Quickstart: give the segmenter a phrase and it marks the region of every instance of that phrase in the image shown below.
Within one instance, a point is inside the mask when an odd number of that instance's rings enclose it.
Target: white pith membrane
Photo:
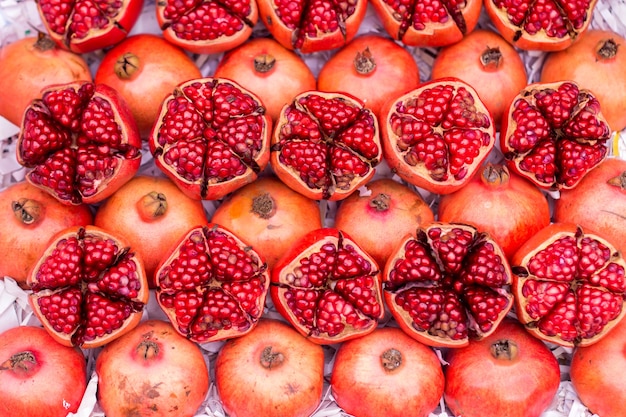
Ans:
[[[34,0],[0,0],[0,45],[34,34],[34,28],[44,30]],[[550,407],[543,413],[541,417],[589,417],[593,415],[579,400],[569,380],[569,366],[572,348],[549,345],[554,355],[560,360],[562,378],[559,390]],[[0,332],[19,325],[39,325],[27,301],[28,292],[23,290],[9,276],[0,281]],[[23,181],[26,171],[17,162],[15,156],[15,144],[18,128],[0,117],[0,190],[16,182]],[[626,37],[626,0],[599,0],[596,6],[590,28],[611,30]],[[96,401],[97,377],[93,374],[79,410],[67,417],[104,417]],[[154,0],[145,0],[144,10],[131,33],[161,33],[156,21]],[[434,48],[404,47],[415,56],[420,69],[421,81],[430,79],[430,69],[437,52]],[[226,417],[213,382],[205,401],[195,417]],[[519,51],[528,71],[528,83],[538,81],[545,53],[537,51]],[[320,406],[312,417],[348,417],[336,404],[326,385]],[[370,6],[357,34],[371,33],[386,34]],[[626,130],[612,135],[609,154],[626,159]],[[222,55],[193,55],[204,76],[210,76]],[[333,51],[303,55],[305,61],[316,75]],[[168,320],[157,304],[152,290],[148,304],[143,317]],[[163,175],[155,166],[146,147],[143,151],[142,166],[139,173],[150,175]],[[215,342],[202,345],[207,364],[211,367],[223,342]],[[336,203],[321,201],[326,226],[332,226]],[[325,375],[330,376],[336,346],[326,346],[326,357]],[[88,362],[88,371],[93,371],[99,348],[84,351]],[[84,55],[94,71],[103,55],[102,51]],[[267,297],[265,316],[282,320],[282,316],[274,309],[270,297]],[[440,405],[429,417],[452,417],[442,400]],[[376,177],[392,177],[384,162],[377,167]],[[494,28],[483,10],[478,27]],[[204,201],[208,216],[212,214],[219,201]],[[422,196],[434,206],[437,197],[419,189]],[[268,35],[267,31],[259,21],[253,35]],[[388,315],[379,325],[395,325]],[[495,150],[490,158],[498,160],[501,156]],[[358,192],[367,193],[366,187],[362,187]],[[441,349],[434,350],[441,357]],[[212,379],[214,374],[210,367]],[[558,194],[551,196],[558,198]]]

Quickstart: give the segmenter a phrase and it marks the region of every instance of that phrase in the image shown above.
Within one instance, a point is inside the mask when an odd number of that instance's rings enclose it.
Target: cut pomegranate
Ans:
[[[471,226],[460,224],[436,222],[417,230],[416,234],[406,236],[389,258],[383,275],[384,299],[401,328],[415,339],[431,346],[458,347],[467,345],[470,339],[477,340],[492,334],[513,306],[513,296],[510,291],[511,275],[510,267],[502,250],[492,238]]]
[[[248,333],[255,327],[263,313],[270,282],[269,272],[266,264],[258,253],[232,233],[224,228],[210,222],[208,225],[195,227],[189,230],[169,252],[158,267],[155,275],[157,284],[156,295],[158,303],[180,334],[198,343],[203,343],[237,337]]]
[[[579,87],[576,83],[569,81],[551,83],[535,83],[528,86],[513,99],[508,111],[504,116],[500,139],[501,147],[509,168],[534,183],[540,188],[550,190],[569,189],[574,188],[583,177],[605,159],[608,153],[607,143],[610,137],[610,128],[601,112],[600,103],[590,91]]]
[[[303,237],[283,255],[272,271],[271,297],[278,311],[302,334],[314,342],[320,344],[331,344],[355,338],[372,332],[385,314],[381,292],[381,274],[377,265],[373,258],[362,250],[346,233],[334,228],[322,228],[309,233]]]
[[[90,204],[102,201],[134,176],[141,164],[141,140],[136,123],[126,103],[116,91],[107,85],[81,81],[53,86],[43,90],[41,98],[33,100],[25,112],[17,145],[17,159],[20,164],[31,169],[25,178],[33,184],[47,191],[66,204]]]
[[[407,182],[437,194],[448,194],[459,189],[469,182],[493,148],[495,143],[495,130],[491,114],[474,89],[467,83],[455,78],[449,77],[424,83],[417,88],[397,98],[388,100],[381,110],[381,129],[385,158],[391,169]]]
[[[216,200],[256,179],[269,163],[269,144],[272,127],[272,122],[259,98],[233,81],[219,78],[203,78],[188,81],[179,85],[172,94],[165,98],[149,139],[149,145],[157,166],[189,196],[196,199]]]
[[[553,223],[536,234],[517,251],[512,260],[513,287],[516,298],[516,312],[520,321],[525,324],[527,329],[537,337],[548,342],[570,347],[591,345],[604,337],[626,314],[623,304],[626,293],[626,260],[608,241],[573,224],[565,223]]]
[[[363,106],[361,101],[345,93],[309,91],[295,97],[293,102],[283,107],[272,136],[271,159],[272,168],[280,179],[293,189],[312,199],[340,200],[345,198],[370,179],[375,173],[375,168],[382,159],[382,147],[380,142],[377,118],[371,110]]]
[[[89,348],[101,346],[119,337],[134,328],[139,322],[149,295],[148,284],[142,259],[133,252],[124,239],[97,227],[89,225],[84,227],[72,227],[64,230],[54,237],[31,271],[27,281],[32,291],[28,298],[35,314],[49,333],[61,344]]]

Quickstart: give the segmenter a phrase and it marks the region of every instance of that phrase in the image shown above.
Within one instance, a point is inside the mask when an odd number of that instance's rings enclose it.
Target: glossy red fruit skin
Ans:
[[[607,336],[593,345],[574,349],[569,372],[571,381],[576,392],[582,403],[593,413],[601,416],[622,417],[626,416],[626,409],[622,406],[626,401],[626,381],[623,377],[626,370],[626,321],[622,320]]]
[[[351,415],[363,417],[376,417],[380,416],[395,417],[426,417],[436,409],[442,396],[444,387],[444,378],[441,363],[433,350],[409,337],[399,329],[394,327],[383,327],[359,338],[347,341],[340,345],[334,359],[330,383],[333,397],[337,403],[343,410]]]
[[[36,415],[43,417],[65,417],[68,413],[77,411],[87,387],[87,374],[86,359],[80,350],[58,344],[43,328],[36,326],[19,326],[0,332],[0,393],[2,400],[0,407],[0,417],[28,417]]]
[[[458,349],[449,350],[445,356],[447,364],[444,368],[445,376],[445,385],[444,400],[454,414],[470,417],[486,416],[539,417],[551,404],[560,384],[560,369],[558,361],[547,346],[527,333],[517,321],[509,318],[501,323],[496,332],[484,339],[470,342],[468,346]],[[515,357],[509,358],[507,349],[514,343]],[[494,357],[494,353],[502,355]]]
[[[59,46],[80,54],[92,52],[112,46],[123,40],[130,32],[139,18],[143,9],[144,0],[122,0],[117,4],[103,4],[110,9],[106,10],[84,1],[83,6],[92,8],[87,12],[90,16],[80,15],[76,12],[75,4],[62,12],[51,10],[59,4],[52,0],[42,0],[37,2],[37,7],[42,20],[50,36]],[[75,32],[72,32],[71,25],[84,26],[90,26],[87,34],[83,37],[76,36]],[[100,28],[91,26],[98,23],[104,23]],[[80,20],[73,17],[81,16]]]

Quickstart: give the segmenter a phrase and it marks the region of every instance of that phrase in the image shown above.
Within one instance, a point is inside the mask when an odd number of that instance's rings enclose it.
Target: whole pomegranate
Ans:
[[[156,270],[156,298],[159,305],[173,324],[177,332],[195,342],[202,343],[239,337],[253,330],[263,314],[270,281],[267,265],[256,251],[234,234],[225,228],[216,224],[210,223],[203,226],[196,226],[187,231],[167,253]]]
[[[444,376],[439,358],[431,348],[411,338],[398,328],[392,327],[377,328],[371,333],[359,338],[347,341],[340,345],[335,356],[330,382],[333,398],[342,409],[351,415],[362,417],[426,417],[436,409],[443,394],[444,386]]]
[[[317,88],[321,91],[329,92],[338,91],[345,92],[358,98],[378,116],[383,103],[391,97],[399,95],[415,88],[420,84],[420,78],[419,69],[416,61],[408,50],[387,37],[373,33],[359,36],[341,48],[323,64],[317,77]]]
[[[116,90],[106,85],[82,81],[45,88],[38,99],[33,100],[26,110],[16,146],[18,163],[29,169],[26,178],[29,182],[47,191],[59,200],[67,204],[89,204],[101,202],[136,174],[141,164],[141,142],[136,123],[126,103]]]
[[[112,46],[124,39],[134,26],[140,15],[144,4],[144,0],[119,0],[115,1],[97,0],[38,0],[36,3],[39,14],[51,38],[60,46],[80,54],[94,51]]]
[[[246,184],[253,182],[269,163],[269,147],[272,128],[272,121],[258,97],[235,82],[227,79],[209,77],[190,80],[179,85],[164,100],[149,139],[149,146],[156,165],[184,192],[193,199],[217,200]]]
[[[29,296],[29,302],[35,315],[55,340],[64,345],[91,348],[102,346],[128,332],[139,323],[149,296],[148,285],[142,261],[124,239],[95,226],[90,225],[82,227],[70,227],[60,232],[52,238],[40,258],[33,266],[27,280],[32,292]]]
[[[215,69],[214,77],[231,79],[247,89],[258,95],[272,120],[276,121],[284,105],[290,102],[299,94],[316,88],[316,78],[311,70],[299,55],[283,46],[272,38],[254,38],[237,47],[230,50],[224,54]]]
[[[336,211],[334,227],[348,233],[368,254],[372,256],[380,267],[384,267],[390,254],[395,248],[402,237],[420,227],[434,221],[434,214],[432,209],[424,200],[419,193],[407,185],[389,178],[380,178],[371,181],[361,187],[357,192],[353,193],[340,203]]]
[[[533,337],[514,319],[505,319],[493,334],[481,340],[472,340],[467,347],[448,350],[445,359],[449,364],[444,367],[445,375],[445,383],[444,400],[455,416],[473,417],[494,416],[525,417],[538,417],[550,406],[559,387],[561,373],[557,359],[546,345]]]
[[[64,417],[77,411],[87,387],[87,374],[86,359],[80,350],[57,343],[43,328],[36,326],[19,326],[3,331],[0,335],[0,397],[0,417]]]
[[[318,200],[325,199],[333,201],[342,200],[374,176],[376,166],[382,161],[382,149],[376,115],[359,100],[345,93],[335,92],[327,93],[315,90],[297,95],[292,102],[284,106],[275,127],[271,141],[271,167],[278,177],[291,188],[311,199]]]
[[[467,184],[480,167],[495,145],[495,129],[491,114],[473,87],[457,78],[450,77],[430,81],[422,84],[417,88],[387,101],[381,110],[380,125],[385,159],[392,171],[406,182],[436,194],[447,194],[457,190]]]
[[[215,364],[215,382],[223,406],[228,416],[233,417],[282,416],[299,417],[310,417],[321,402],[324,379],[324,351],[322,347],[306,339],[286,323],[273,319],[263,318],[253,331],[242,337],[228,340],[219,351]]]
[[[182,50],[161,37],[153,34],[142,33],[128,37],[106,52],[99,65],[95,74],[95,82],[109,85],[118,91],[128,105],[138,126],[139,132],[142,138],[147,138],[156,121],[161,103],[177,85],[183,82],[201,77],[201,72],[192,59]]]
[[[190,228],[206,224],[207,218],[202,202],[188,197],[169,178],[138,174],[97,207],[93,224],[125,238],[142,259],[150,288],[156,287],[155,276],[156,268],[169,251]]]
[[[275,176],[264,176],[232,193],[222,201],[213,214],[210,221],[229,229],[247,243],[253,246],[266,261],[269,269],[272,269],[280,257],[303,236],[307,233],[322,227],[321,211],[318,202],[310,199],[300,194],[288,187]]]
[[[211,54],[227,51],[245,42],[252,34],[253,28],[258,20],[258,8],[255,0],[245,0],[234,2],[229,2],[210,0],[197,0],[182,2],[175,0],[164,0],[156,3],[156,18],[166,40],[191,52],[199,54]]]
[[[458,42],[443,48],[438,52],[431,69],[431,78],[436,79],[448,77],[456,77],[466,82],[475,89],[494,119],[496,129],[500,128],[503,115],[508,108],[510,102],[527,84],[527,75],[526,68],[518,51],[497,33],[487,29],[476,29]]]
[[[374,259],[361,249],[348,234],[333,228],[322,228],[306,234],[282,256],[272,271],[270,292],[274,305],[279,313],[286,319],[303,335],[313,342],[320,344],[332,344],[359,337],[372,332],[385,314],[380,279],[381,273]]]
[[[198,345],[179,335],[169,322],[151,319],[141,322],[131,331],[105,346],[97,356],[95,370],[98,377],[98,402],[107,417],[126,417],[130,416],[153,417],[191,417],[195,415],[208,393],[210,378],[207,364]]]
[[[579,224],[584,228],[589,229],[603,236],[613,244],[622,254],[626,256],[626,161],[618,158],[607,158],[583,178],[574,189],[560,191],[560,198],[554,200],[554,220],[558,222],[567,222]]]
[[[626,42],[626,38],[617,33],[608,30],[590,29],[573,45],[564,50],[548,54],[543,64],[540,76],[540,82],[554,82],[562,80],[571,80],[592,91],[602,105],[602,112],[613,131],[620,131],[626,128],[626,97],[620,93],[626,89],[626,75],[623,70],[626,65],[626,54],[623,50],[623,46]]]
[[[62,203],[45,191],[24,181],[9,186],[0,192],[0,245],[9,255],[0,257],[0,277],[8,276],[12,278],[23,288],[27,287],[26,282],[29,270],[39,258],[47,246],[50,239],[59,232],[71,226],[85,226],[93,223],[93,215],[90,207],[84,204],[73,206],[69,206]]]
[[[593,413],[600,416],[621,417],[626,416],[626,410],[623,406],[626,402],[626,381],[623,376],[626,371],[626,321],[622,320],[601,340],[590,346],[574,348],[569,373],[572,384],[581,401]]]
[[[372,4],[387,33],[394,39],[410,46],[430,46],[437,47],[452,44],[459,41],[476,27],[482,7],[482,0],[470,0],[462,1],[446,0],[442,1],[434,0],[408,0],[401,2],[386,0],[372,0]]]
[[[25,111],[31,100],[39,96],[42,89],[51,85],[69,83],[75,81],[91,81],[92,78],[88,64],[82,56],[65,50],[57,46],[51,38],[40,32],[37,37],[29,36],[5,45],[0,48],[0,115],[15,125],[20,126]]]
[[[517,317],[534,336],[548,342],[568,347],[592,345],[605,337],[626,314],[623,304],[626,293],[626,261],[610,242],[576,225],[565,223],[552,223],[534,235],[517,251],[512,260],[513,280]]]
[[[487,233],[498,243],[509,260],[519,247],[542,228],[550,224],[551,219],[549,199],[533,184],[516,174],[510,172],[505,164],[486,163],[467,185],[453,193],[441,196],[438,207],[438,220],[445,222],[454,222],[470,224]]]
[[[490,236],[469,225],[452,223],[435,222],[419,228],[415,232],[404,237],[390,256],[383,274],[384,301],[401,329],[417,340],[431,346],[454,347],[467,346],[470,340],[485,338],[494,332],[513,306],[513,295],[509,288],[512,274],[507,260],[502,250]]]
[[[600,103],[592,93],[572,81],[561,81],[553,83],[533,83],[524,88],[513,100],[504,116],[500,137],[500,146],[509,168],[541,188],[548,190],[557,190],[574,188],[585,175],[599,164],[608,154],[607,143],[610,137],[610,129],[601,111]]]
[[[343,46],[355,37],[366,14],[368,2],[364,0],[332,0],[294,1],[257,0],[261,20],[274,39],[286,48],[297,50],[302,53],[309,53],[329,50]]]

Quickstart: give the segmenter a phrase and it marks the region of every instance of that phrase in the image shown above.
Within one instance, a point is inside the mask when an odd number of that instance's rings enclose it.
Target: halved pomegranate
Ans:
[[[491,237],[471,226],[460,224],[436,222],[416,230],[415,235],[406,236],[391,255],[386,265],[383,277],[384,297],[386,304],[401,328],[415,339],[431,346],[458,347],[467,345],[470,339],[480,339],[492,334],[513,306],[513,296],[510,290],[511,270],[503,251]]]
[[[599,102],[589,90],[583,89],[570,80],[552,83],[535,83],[529,85],[514,98],[503,118],[500,140],[501,148],[509,168],[543,189],[554,190],[574,188],[587,173],[605,159],[608,153],[607,143],[610,137],[611,130],[601,111]]]
[[[224,227],[210,223],[204,226],[192,227],[170,250],[156,270],[156,297],[160,306],[173,324],[178,333],[197,343],[203,343],[237,337],[248,333],[255,327],[263,313],[270,282],[269,272],[266,264],[256,251]]]
[[[259,98],[233,81],[220,78],[200,78],[181,83],[163,102],[160,112],[149,139],[150,150],[158,167],[189,196],[196,199],[216,200],[256,179],[269,163],[269,144],[272,127],[272,122]]]

